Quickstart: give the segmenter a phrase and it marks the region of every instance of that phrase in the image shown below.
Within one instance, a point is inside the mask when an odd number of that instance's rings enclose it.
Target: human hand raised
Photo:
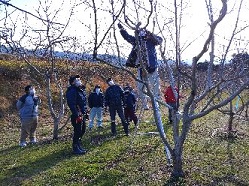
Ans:
[[[119,29],[124,29],[124,28],[119,22],[117,25]]]

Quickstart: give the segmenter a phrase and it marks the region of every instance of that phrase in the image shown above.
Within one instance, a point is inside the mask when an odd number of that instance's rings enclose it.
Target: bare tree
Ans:
[[[215,54],[216,50],[214,37],[216,33],[217,27],[224,19],[227,14],[228,4],[228,0],[221,0],[221,7],[219,7],[218,14],[213,12],[211,1],[205,1],[208,8],[209,26],[209,30],[207,36],[200,34],[205,38],[204,43],[200,45],[201,51],[193,56],[191,69],[188,72],[181,68],[182,53],[184,49],[181,45],[182,28],[184,12],[185,1],[181,0],[180,1],[174,0],[171,5],[172,9],[167,7],[169,2],[162,2],[155,0],[142,1],[128,0],[107,1],[85,0],[79,7],[84,10],[90,12],[91,25],[82,21],[82,26],[76,25],[80,28],[84,27],[89,33],[89,38],[83,43],[90,47],[88,51],[92,53],[95,60],[103,62],[119,69],[127,71],[136,81],[143,83],[146,88],[145,92],[150,98],[153,109],[153,117],[164,146],[167,159],[172,157],[173,163],[173,169],[172,176],[176,177],[180,177],[184,176],[183,165],[183,146],[194,120],[202,117],[213,111],[226,105],[240,94],[246,94],[245,89],[249,84],[248,71],[244,70],[240,71],[234,76],[229,75],[230,71],[225,69],[225,61],[228,50],[221,54],[219,53]],[[145,78],[142,82],[132,70],[124,66],[122,62],[121,57],[127,57],[127,49],[119,39],[115,25],[117,21],[121,22],[128,28],[135,31],[141,28],[145,28],[151,30],[155,33],[160,33],[164,39],[164,44],[160,46],[161,57],[165,64],[159,68],[164,68],[168,76],[162,79],[168,79],[170,84],[173,86],[177,83],[180,87],[180,75],[188,80],[190,85],[187,100],[182,107],[182,112],[172,109],[173,117],[173,144],[171,144],[165,132],[160,105],[161,104],[171,109],[165,102],[154,95],[152,90],[154,85],[148,84],[148,74],[145,72]],[[42,46],[49,51],[48,55],[52,66],[50,73],[44,72],[43,76],[47,78],[47,85],[49,88],[51,77],[49,74],[53,74],[56,78],[55,65],[51,51],[53,51],[55,46],[62,45],[64,41],[68,44],[68,38],[64,40],[62,34],[67,25],[55,28],[52,20],[47,13],[45,21],[41,18],[42,24],[46,25],[46,34],[39,32],[40,38],[37,46]],[[203,55],[209,51],[210,53],[210,63],[207,74],[201,74],[204,77],[202,82],[199,81],[200,74],[197,70],[197,65]],[[222,62],[220,74],[218,75],[212,70],[214,57],[219,55]],[[170,53],[174,54],[176,63],[176,74],[169,63],[168,58],[173,56],[165,56]],[[102,57],[101,53],[116,55],[120,58],[118,61],[111,57],[107,59]],[[237,83],[236,89],[229,89],[229,94],[224,93],[233,83]],[[143,56],[144,51],[140,48],[138,54],[140,62]],[[12,46],[16,43],[21,46],[20,41],[24,38],[25,34],[19,38],[19,42],[15,42],[11,40]],[[57,37],[49,32],[53,30],[59,31]],[[178,93],[174,91],[175,97],[179,100]],[[185,48],[189,47],[195,40],[187,44]],[[164,21],[160,21],[161,16],[165,16]],[[235,37],[231,37],[229,41],[233,41]],[[48,101],[52,97],[48,93]],[[246,26],[240,30],[246,30]],[[19,55],[23,51],[18,50]],[[235,36],[237,32],[231,34]],[[174,46],[174,50],[172,50],[171,46]],[[145,71],[145,66],[141,66]],[[248,99],[244,101],[248,104]],[[44,44],[45,39],[48,43]],[[211,51],[209,49],[211,43]],[[50,111],[53,111],[51,106]],[[14,47],[19,49],[21,47]],[[165,52],[170,50],[172,52]]]
[[[58,70],[56,66],[55,48],[57,49],[61,48],[62,50],[65,48],[61,47],[66,43],[69,44],[74,38],[63,35],[68,26],[72,15],[74,6],[72,8],[68,15],[68,18],[65,23],[56,23],[57,18],[58,20],[59,12],[63,9],[59,8],[54,13],[50,6],[49,1],[44,4],[41,0],[34,16],[34,14],[24,10],[4,1],[0,1],[3,5],[11,6],[21,12],[19,14],[20,18],[25,17],[25,19],[17,19],[15,23],[12,20],[12,16],[8,12],[6,7],[6,16],[4,20],[5,26],[2,31],[1,39],[3,39],[12,52],[14,53],[26,62],[35,76],[34,77],[36,82],[43,83],[38,81],[41,79],[45,82],[46,90],[47,104],[54,124],[53,135],[53,139],[58,139],[58,133],[59,125],[64,115],[65,109],[64,92],[63,87],[64,89],[63,83],[60,78]],[[46,61],[48,65],[44,67],[37,66],[36,62],[34,61],[40,58]],[[39,21],[39,29],[37,29],[35,25],[30,25],[29,18],[31,21],[33,17]],[[20,26],[21,21],[23,24],[21,35],[17,36],[18,25]],[[55,104],[55,95],[58,89],[58,104]],[[53,90],[51,86],[57,87]],[[63,7],[63,3],[62,1],[61,7]],[[33,16],[30,19],[29,15]]]

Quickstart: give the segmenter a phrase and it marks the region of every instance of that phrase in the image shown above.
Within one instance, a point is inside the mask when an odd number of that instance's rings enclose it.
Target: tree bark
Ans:
[[[182,151],[181,146],[183,145],[177,145],[175,149],[174,148],[172,156],[173,162],[173,171],[171,175],[171,176],[175,178],[184,177],[184,174],[182,164]]]
[[[58,137],[59,129],[58,131],[59,127],[60,119],[58,118],[54,118],[54,124],[53,135],[53,139],[57,140],[58,138]]]

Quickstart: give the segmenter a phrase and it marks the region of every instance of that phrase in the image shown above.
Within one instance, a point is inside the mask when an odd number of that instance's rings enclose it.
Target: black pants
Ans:
[[[129,120],[134,122],[135,125],[137,125],[138,121],[138,119],[135,113],[135,109],[133,108],[125,108],[124,110],[124,114],[127,122],[129,122]]]
[[[128,134],[128,125],[125,118],[123,108],[120,104],[120,106],[109,106],[109,109],[111,121],[112,123],[115,122],[116,113],[118,113],[119,116],[121,120],[124,130],[125,133]]]
[[[169,105],[174,108],[173,109],[175,112],[177,109],[177,103],[175,102],[171,103],[166,103]],[[168,114],[169,113],[168,117],[170,122],[174,121],[173,120],[172,115],[172,111],[170,108],[169,110]]]
[[[84,120],[80,123],[76,123],[76,117],[72,116],[71,117],[71,122],[74,129],[73,140],[73,144],[78,144],[80,140],[84,134],[86,129],[86,125],[85,118],[82,119]]]

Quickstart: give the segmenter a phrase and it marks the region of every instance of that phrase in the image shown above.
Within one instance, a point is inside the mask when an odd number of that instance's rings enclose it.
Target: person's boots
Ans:
[[[75,154],[80,155],[84,153],[79,149],[78,144],[73,144],[73,154]]]
[[[111,131],[113,136],[116,136],[117,135],[116,130],[116,126],[115,122],[111,122]]]
[[[123,123],[124,133],[125,131],[126,136],[130,136],[129,135],[128,123]]]
[[[81,137],[85,134],[86,130],[86,124],[85,117],[82,123],[82,133]]]
[[[78,143],[78,147],[81,152],[82,150],[83,155],[84,154],[86,153],[86,149],[82,148],[80,140]]]

